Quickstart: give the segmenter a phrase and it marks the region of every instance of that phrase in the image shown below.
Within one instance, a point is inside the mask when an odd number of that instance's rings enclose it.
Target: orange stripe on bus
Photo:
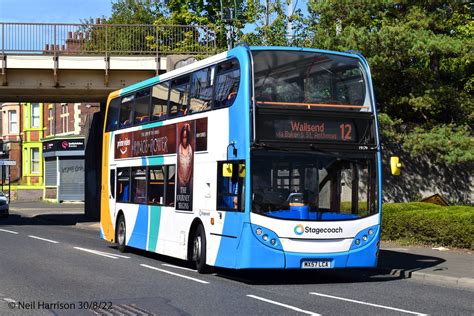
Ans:
[[[300,103],[280,102],[259,101],[257,101],[257,104],[267,105],[281,105],[298,106],[319,107],[326,107],[347,108],[368,108],[368,106],[360,106],[348,105],[330,104],[326,104],[306,103]]]

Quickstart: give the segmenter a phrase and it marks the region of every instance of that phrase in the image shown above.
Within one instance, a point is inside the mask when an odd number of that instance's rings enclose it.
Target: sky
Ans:
[[[83,20],[90,18],[110,17],[111,13],[111,0],[0,0],[0,22],[25,22],[48,23],[79,23]]]
[[[0,22],[24,22],[47,23],[81,23],[81,21],[90,18],[100,18],[104,16],[107,18],[111,16],[111,4],[112,0],[0,0]],[[293,5],[301,9],[306,13],[306,0],[293,0]]]

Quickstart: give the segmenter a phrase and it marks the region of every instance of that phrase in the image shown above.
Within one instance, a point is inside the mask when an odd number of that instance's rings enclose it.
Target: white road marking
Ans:
[[[173,272],[166,270],[161,269],[151,266],[143,264],[139,264],[142,266],[151,269],[176,276],[187,279],[204,284],[209,284],[209,282],[198,279],[184,275],[183,275]]]
[[[58,241],[50,240],[51,239],[46,239],[41,237],[30,235],[28,235],[28,237],[44,241],[57,244],[58,243],[59,243]]]
[[[77,247],[72,247],[75,249],[86,252],[101,256],[102,256],[114,259],[124,258],[129,259],[130,257],[125,256],[121,255],[108,253],[96,250],[89,249],[85,248]]]
[[[425,316],[429,314],[424,314],[422,313],[405,310],[387,306],[359,301],[340,297],[324,294],[312,292],[308,293],[310,294],[323,297],[331,298],[344,301],[365,305],[392,310],[405,313],[423,316]]]
[[[272,304],[280,306],[293,310],[297,312],[315,316],[320,316],[320,314],[310,311],[304,310],[294,306],[289,305],[271,300],[257,296],[253,295],[247,295],[247,297],[253,298],[259,300]]]
[[[180,269],[193,272],[196,272],[196,270],[191,269],[183,267],[173,265],[169,264],[163,264],[161,265],[173,268]]]
[[[9,233],[14,234],[20,234],[17,232],[3,229],[0,229],[0,231]]]

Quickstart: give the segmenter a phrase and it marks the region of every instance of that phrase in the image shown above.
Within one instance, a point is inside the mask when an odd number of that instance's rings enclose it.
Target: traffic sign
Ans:
[[[0,160],[0,166],[4,165],[7,166],[16,166],[16,161],[14,160]]]

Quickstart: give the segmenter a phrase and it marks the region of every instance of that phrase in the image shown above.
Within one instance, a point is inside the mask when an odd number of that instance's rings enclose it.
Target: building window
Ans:
[[[68,110],[68,104],[61,104],[61,115],[62,131],[63,133],[67,133],[69,131],[68,128],[69,113]]]
[[[55,134],[53,132],[53,127],[54,117],[53,110],[51,107],[49,110],[48,122],[49,126],[49,135]]]
[[[31,173],[34,174],[39,173],[40,171],[40,161],[39,148],[31,148]]]
[[[31,128],[39,128],[40,116],[40,105],[37,103],[32,103],[31,106]]]
[[[17,116],[17,112],[15,111],[9,111],[9,133],[18,133],[18,127]]]

